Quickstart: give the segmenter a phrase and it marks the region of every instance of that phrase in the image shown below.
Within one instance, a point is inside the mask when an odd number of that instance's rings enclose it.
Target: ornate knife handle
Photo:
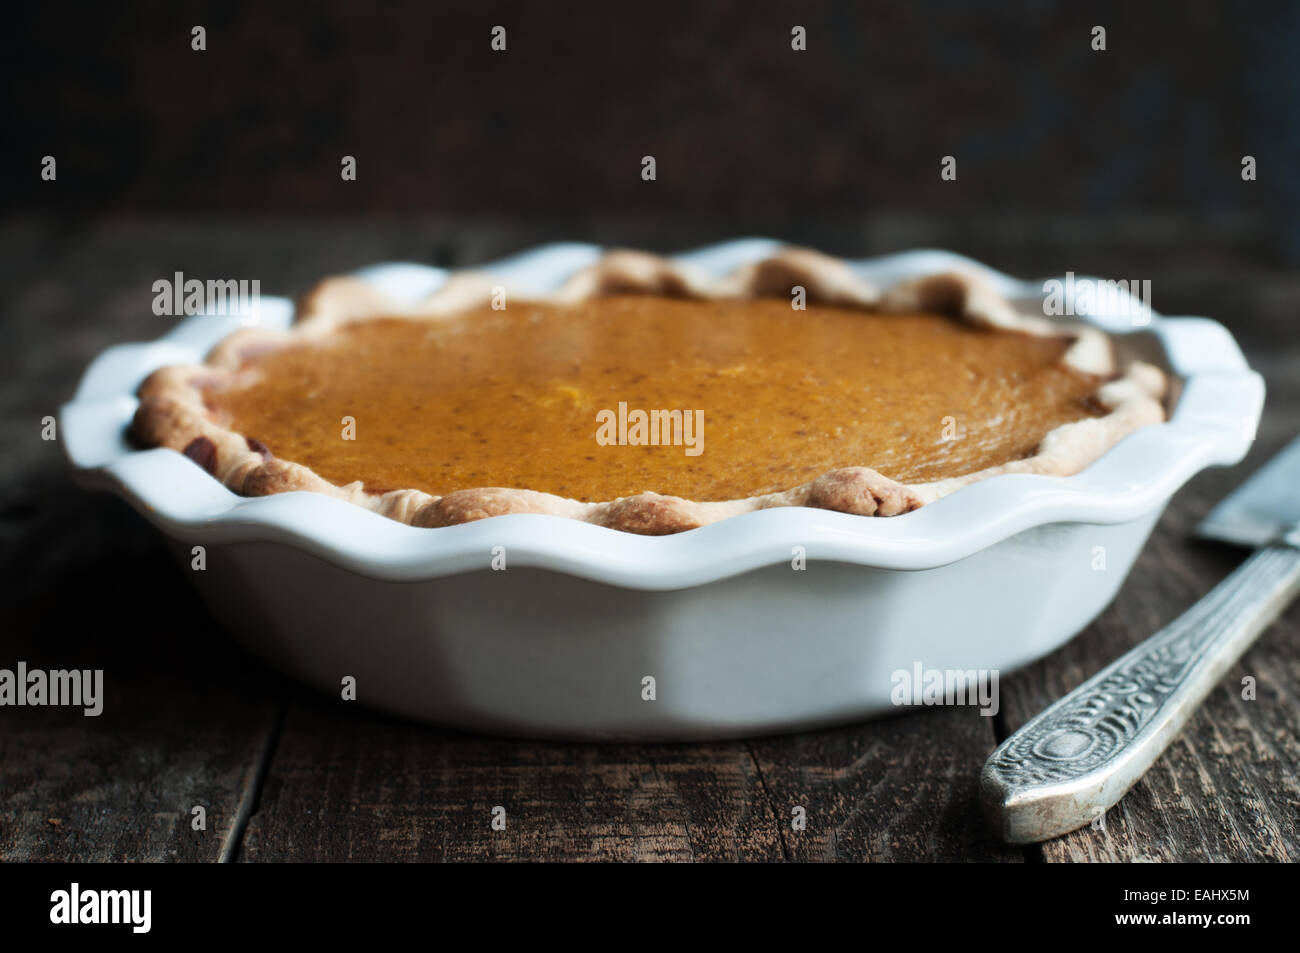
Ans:
[[[1260,549],[1185,614],[1052,705],[1005,740],[988,758],[980,777],[980,798],[987,816],[1004,841],[1015,844],[1039,842],[1071,832],[1099,818],[1139,780],[1181,730],[1202,701],[1252,642],[1281,612],[1300,589],[1300,530],[1297,526],[1278,543]]]

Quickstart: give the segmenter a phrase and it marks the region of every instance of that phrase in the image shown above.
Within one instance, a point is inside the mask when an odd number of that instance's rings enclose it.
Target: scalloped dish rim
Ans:
[[[135,389],[150,372],[169,363],[200,362],[210,348],[242,323],[238,316],[195,315],[151,343],[110,346],[87,369],[76,395],[60,412],[59,439],[80,483],[114,490],[171,536],[198,544],[259,540],[287,544],[370,578],[397,581],[426,579],[484,568],[494,547],[504,546],[512,565],[533,566],[630,589],[669,590],[699,585],[791,559],[792,547],[802,546],[809,560],[832,560],[886,569],[919,570],[946,565],[1035,526],[1059,522],[1120,523],[1159,507],[1200,468],[1237,463],[1249,449],[1263,404],[1263,385],[1224,326],[1205,318],[1162,316],[1151,310],[1149,324],[1137,329],[1158,343],[1162,364],[1182,386],[1169,419],[1132,432],[1080,473],[1065,477],[1009,474],[979,481],[907,514],[877,518],[801,507],[758,510],[669,536],[640,536],[559,516],[520,513],[446,527],[415,528],[320,493],[294,492],[254,498],[239,497],[175,450],[133,448],[124,438],[136,405]],[[1043,281],[1019,281],[949,251],[921,250],[846,262],[870,281],[886,281],[956,268],[976,271],[1014,303],[1043,299]],[[595,244],[547,244],[500,261],[474,267],[519,287],[544,293],[592,262],[605,250]],[[353,273],[396,298],[415,301],[443,283],[450,272],[422,265],[389,262]],[[721,274],[770,254],[783,243],[746,238],[672,256],[700,273]],[[259,323],[287,328],[294,308],[286,299],[262,297]],[[1122,340],[1132,328],[1131,319],[1103,315],[1081,318]]]

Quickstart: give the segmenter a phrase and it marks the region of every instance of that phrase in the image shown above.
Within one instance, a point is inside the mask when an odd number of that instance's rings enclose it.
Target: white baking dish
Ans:
[[[124,438],[141,380],[166,363],[196,363],[241,320],[226,316],[192,316],[156,342],[112,347],[92,364],[61,416],[60,438],[81,483],[116,490],[173,540],[188,568],[194,545],[206,548],[206,570],[192,572],[197,586],[236,637],[275,664],[332,694],[352,675],[361,702],[434,723],[493,732],[563,738],[684,739],[766,733],[858,719],[891,710],[897,670],[1012,670],[1051,651],[1087,625],[1114,596],[1170,496],[1201,467],[1237,463],[1250,446],[1262,405],[1263,386],[1224,327],[1208,319],[1154,315],[1139,332],[1129,316],[1098,314],[1086,319],[1119,337],[1121,348],[1163,366],[1178,378],[1170,421],[1132,433],[1082,473],[1066,478],[1006,475],[979,482],[906,515],[880,519],[798,507],[753,512],[670,537],[637,536],[551,515],[512,515],[438,529],[416,529],[320,494],[294,493],[250,499],[233,494],[187,458],[169,449],[135,450]],[[1019,282],[952,253],[917,251],[853,264],[878,285],[951,268],[974,268],[992,279],[1006,296],[1041,314],[1043,282]],[[481,269],[526,292],[546,293],[599,256],[595,245],[549,245]],[[445,271],[396,263],[358,273],[398,298],[422,298],[446,278]],[[779,243],[746,239],[679,256],[701,272],[722,273],[770,254]],[[259,323],[282,328],[293,320],[290,301],[262,298]],[[794,546],[807,551],[807,569],[792,568]],[[506,570],[491,569],[494,548],[504,547]],[[655,700],[644,698],[645,677],[654,677]]]

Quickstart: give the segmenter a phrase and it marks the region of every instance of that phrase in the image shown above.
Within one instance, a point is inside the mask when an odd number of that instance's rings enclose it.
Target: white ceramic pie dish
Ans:
[[[208,314],[187,318],[157,342],[112,347],[93,362],[61,416],[60,437],[80,483],[116,490],[169,537],[188,568],[194,545],[206,548],[206,570],[193,572],[199,590],[236,636],[273,663],[332,694],[352,675],[361,702],[439,724],[492,732],[562,738],[681,739],[767,733],[847,721],[891,711],[896,670],[1013,670],[1053,650],[1089,623],[1114,596],[1172,493],[1203,466],[1236,464],[1249,448],[1263,403],[1263,386],[1224,327],[1205,318],[1152,316],[1139,331],[1129,315],[1101,313],[1085,319],[1117,336],[1120,349],[1162,366],[1178,379],[1170,420],[1132,433],[1081,473],[1068,477],[1004,475],[978,482],[906,515],[878,519],[803,507],[763,510],[667,537],[638,536],[552,515],[512,515],[436,529],[413,528],[327,496],[302,492],[248,499],[235,495],[183,455],[167,449],[137,450],[125,440],[141,380],[161,365],[197,362],[242,319]],[[949,252],[917,251],[851,264],[877,285],[954,268],[976,269],[1012,300],[1041,313],[1043,281],[1020,282]],[[479,267],[524,292],[548,293],[601,254],[599,247],[563,243]],[[357,273],[395,298],[416,300],[436,288],[448,273],[420,265],[390,264]],[[679,257],[698,271],[720,274],[773,253],[780,243],[758,239],[723,243]],[[283,328],[293,320],[292,302],[263,297],[257,322]],[[806,551],[807,569],[792,568],[794,546]],[[654,677],[655,700],[644,699],[645,677]],[[493,552],[505,553],[506,569],[492,569]]]

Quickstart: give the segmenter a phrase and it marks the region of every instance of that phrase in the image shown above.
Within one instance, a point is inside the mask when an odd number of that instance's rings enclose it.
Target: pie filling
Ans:
[[[437,319],[382,318],[344,326],[328,336],[249,357],[226,383],[204,385],[205,402],[217,421],[339,485],[361,480],[372,494],[410,487],[438,496],[475,487],[519,487],[587,501],[610,500],[648,491],[700,500],[736,499],[789,489],[837,468],[867,466],[903,483],[920,483],[958,476],[1032,455],[1045,434],[1059,425],[1104,413],[1091,398],[1100,381],[1061,362],[1069,340],[988,330],[934,314],[878,314],[823,305],[795,311],[785,299],[692,300],[630,295],[594,299],[573,305],[516,302],[500,312],[488,307]]]

